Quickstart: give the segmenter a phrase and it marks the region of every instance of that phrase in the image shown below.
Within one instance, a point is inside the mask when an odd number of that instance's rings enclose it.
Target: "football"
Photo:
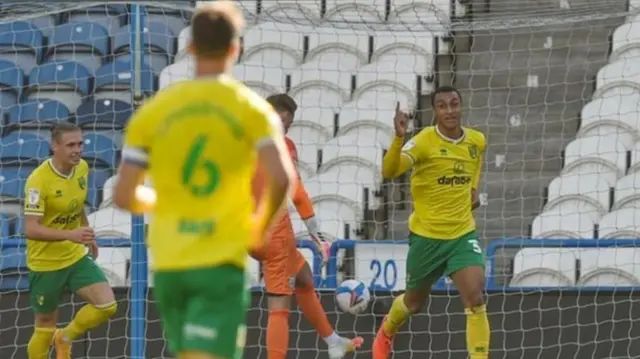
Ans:
[[[363,282],[356,280],[345,280],[340,284],[336,290],[335,300],[339,308],[344,312],[355,315],[363,312],[367,309],[370,299],[370,294],[369,290]]]

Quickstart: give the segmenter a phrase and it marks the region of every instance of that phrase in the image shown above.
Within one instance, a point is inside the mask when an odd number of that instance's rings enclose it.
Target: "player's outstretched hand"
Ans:
[[[310,232],[310,236],[312,240],[316,246],[319,252],[321,253],[322,257],[323,266],[326,265],[329,259],[330,255],[330,249],[331,245],[325,240],[324,239],[320,233],[311,234]]]
[[[89,227],[81,227],[70,231],[67,239],[70,241],[83,244],[88,244],[95,241],[95,233],[93,229]]]
[[[395,132],[397,137],[404,137],[406,133],[408,126],[408,114],[401,111],[400,106],[400,102],[397,102],[394,119],[394,124]]]

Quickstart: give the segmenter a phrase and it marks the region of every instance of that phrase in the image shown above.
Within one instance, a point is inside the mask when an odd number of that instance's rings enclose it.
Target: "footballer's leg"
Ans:
[[[363,339],[359,337],[352,339],[342,337],[337,334],[329,322],[323,307],[316,293],[315,288],[313,274],[310,267],[300,252],[296,250],[296,254],[294,262],[296,263],[296,286],[295,291],[297,303],[306,319],[310,322],[320,336],[327,343],[329,356],[332,359],[339,359],[343,358],[345,354],[353,351],[362,345]]]
[[[50,349],[56,328],[58,316],[58,309],[59,301],[66,283],[67,274],[66,269],[49,272],[29,272],[29,279],[30,303],[35,315],[34,330],[27,347],[28,359],[48,359]]]
[[[267,359],[285,359],[287,354],[289,342],[289,319],[291,302],[291,298],[294,289],[295,273],[295,269],[292,262],[296,251],[295,243],[291,244],[286,237],[274,236],[269,240],[266,257],[263,263],[265,286],[267,294],[267,305],[269,310],[266,336],[267,352]]]
[[[112,316],[117,312],[117,305],[114,294],[108,283],[103,271],[98,266],[89,256],[86,256],[68,268],[69,272],[68,283],[68,288],[79,296],[88,303],[80,309],[69,324],[56,332],[54,342],[56,349],[57,359],[66,359],[70,358],[72,342],[83,334],[107,321]]]
[[[192,293],[184,303],[184,312],[181,342],[179,346],[178,359],[234,359],[241,358],[245,343],[246,331],[245,323],[248,298],[244,270],[232,265],[222,265],[217,267],[183,271],[183,281],[188,293]]]
[[[446,274],[450,276],[459,292],[466,315],[466,340],[470,359],[487,359],[489,354],[490,328],[484,298],[484,282],[485,278],[484,263],[484,257],[478,242],[478,238],[475,231],[450,242],[452,254],[447,264]]]
[[[407,255],[406,270],[407,275],[405,293],[395,298],[388,314],[383,321],[373,343],[373,359],[388,359],[391,353],[393,339],[398,331],[412,315],[419,312],[423,307],[433,284],[444,274],[446,257],[440,247],[442,241],[426,238],[412,233],[409,237],[409,250]]]

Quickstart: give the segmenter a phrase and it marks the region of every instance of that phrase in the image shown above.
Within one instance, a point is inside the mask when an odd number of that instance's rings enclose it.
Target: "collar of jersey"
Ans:
[[[446,136],[440,132],[438,127],[436,124],[435,129],[436,133],[443,139],[454,144],[458,144],[462,142],[465,138],[466,136],[466,132],[464,127],[461,128],[463,133],[461,137],[457,139],[452,139]]]
[[[50,157],[47,161],[50,168],[55,174],[67,180],[73,177],[75,170],[75,165],[72,169],[72,170],[69,175],[65,175],[58,171],[53,164],[51,159]]]

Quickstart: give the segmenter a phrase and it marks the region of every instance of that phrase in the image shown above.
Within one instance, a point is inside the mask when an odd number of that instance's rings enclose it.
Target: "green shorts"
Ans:
[[[42,272],[30,271],[28,275],[31,306],[36,313],[53,313],[58,307],[62,294],[67,291],[74,293],[80,289],[96,283],[107,282],[107,278],[102,270],[91,257],[86,256],[81,259],[70,266],[59,270]]]
[[[406,289],[422,289],[429,288],[444,275],[450,276],[457,271],[469,267],[478,266],[484,268],[485,262],[484,256],[478,242],[478,237],[475,231],[473,231],[453,240],[442,240],[423,237],[413,233],[409,235],[409,247],[406,264]]]
[[[223,265],[218,267],[173,271],[158,271],[154,273],[154,296],[167,339],[170,351],[175,355],[187,351],[196,351],[231,359],[241,358],[246,334],[245,320],[248,301],[248,292],[245,286],[245,271],[233,265]]]

